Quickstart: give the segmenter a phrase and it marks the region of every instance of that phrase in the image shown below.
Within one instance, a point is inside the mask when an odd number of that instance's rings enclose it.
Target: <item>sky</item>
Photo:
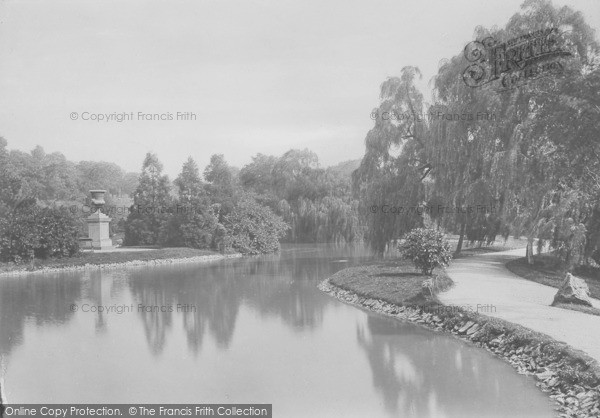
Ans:
[[[259,1],[195,0],[184,1],[118,0],[0,0],[0,135],[7,139],[9,148],[29,151],[39,144],[48,152],[61,152],[71,161],[100,160],[114,162],[128,171],[139,171],[146,152],[156,153],[170,176],[174,178],[189,155],[203,168],[213,154],[223,154],[229,163],[242,168],[257,153],[280,155],[292,148],[309,148],[318,154],[322,167],[363,156],[364,138],[373,125],[369,113],[378,105],[380,84],[388,77],[399,75],[405,65],[419,66],[423,76],[419,86],[425,91],[441,60],[459,54],[472,38],[475,26],[503,26],[518,9],[523,0],[465,1],[409,1],[287,0]],[[583,12],[588,24],[598,31],[600,24],[600,0],[554,0],[555,5],[568,5]]]

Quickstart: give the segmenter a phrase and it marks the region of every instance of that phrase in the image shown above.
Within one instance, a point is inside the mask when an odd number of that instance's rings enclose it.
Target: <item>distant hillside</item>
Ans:
[[[345,161],[333,166],[329,167],[329,169],[340,174],[345,177],[351,177],[353,171],[357,169],[360,165],[361,161],[362,160],[359,159],[355,160],[351,160]]]

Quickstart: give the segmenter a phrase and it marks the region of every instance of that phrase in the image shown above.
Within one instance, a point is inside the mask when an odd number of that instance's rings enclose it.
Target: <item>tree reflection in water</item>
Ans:
[[[223,400],[230,395],[243,400],[262,395],[266,401],[275,392],[279,403],[295,409],[297,397],[288,395],[291,390],[314,404],[314,410],[363,404],[358,394],[364,394],[369,409],[396,416],[478,417],[483,416],[517,416],[525,411],[545,413],[547,409],[531,381],[525,381],[506,365],[456,339],[393,320],[371,315],[338,302],[316,289],[317,282],[348,266],[370,258],[363,248],[306,245],[284,248],[281,254],[209,263],[26,276],[0,279],[0,363],[7,365],[7,378],[17,398],[28,399],[33,395],[49,398],[97,400],[106,397],[129,399],[129,388],[137,388],[138,400],[159,389],[145,381],[149,376],[171,381],[169,396],[194,397],[198,391]],[[133,306],[134,310],[122,315],[106,312],[71,310],[69,306]],[[97,378],[73,384],[62,371],[86,368]],[[46,370],[46,381],[28,373],[29,367]],[[352,380],[339,370],[338,364],[351,368]],[[174,311],[155,310],[154,306],[174,307]],[[62,376],[63,385],[51,385]],[[43,352],[44,358],[27,357]],[[151,309],[137,311],[138,304]],[[191,307],[178,312],[177,305]]]
[[[183,265],[136,270],[130,274],[129,284],[135,305],[154,306],[171,306],[177,311],[177,305],[190,306],[196,309],[181,312],[146,312],[140,313],[149,346],[154,354],[161,354],[174,316],[181,316],[189,347],[194,354],[198,353],[204,340],[205,333],[209,332],[219,348],[227,348],[233,337],[239,309],[244,304],[261,315],[280,318],[297,332],[304,332],[319,326],[323,319],[324,306],[332,301],[324,295],[315,296],[316,283],[346,265],[336,264],[321,250],[308,248],[304,251],[292,251],[282,254],[202,265]]]
[[[195,354],[199,352],[207,332],[213,337],[218,347],[227,349],[232,339],[239,310],[243,303],[264,317],[278,317],[298,333],[317,328],[322,323],[324,306],[332,301],[325,295],[315,296],[315,284],[348,264],[332,263],[333,258],[360,259],[365,251],[360,247],[297,245],[289,249],[284,248],[280,254],[205,264],[187,264],[129,269],[95,270],[1,278],[0,286],[0,354],[8,354],[15,345],[21,343],[25,321],[33,317],[37,326],[66,323],[78,313],[70,309],[71,305],[107,306],[126,303],[127,298],[123,291],[129,288],[135,313],[140,317],[150,351],[156,355],[161,354],[168,339],[168,333],[177,317],[181,317],[190,351]],[[119,316],[100,311],[84,313],[94,316],[94,326],[97,333],[107,332],[111,321],[119,320]],[[137,304],[148,306],[173,306],[176,311],[177,304],[195,306],[196,310],[184,312],[137,311]]]
[[[5,277],[0,279],[0,354],[8,355],[14,347],[22,342],[25,321],[32,318],[38,327],[48,324],[59,325],[68,322],[75,314],[69,307],[80,300],[82,292],[82,282],[79,273],[64,273],[59,275],[55,274],[45,276],[33,275],[22,277]]]
[[[368,314],[366,327],[361,324],[357,324],[357,340],[367,356],[372,374],[373,384],[382,397],[385,406],[390,415],[410,417],[469,416],[468,411],[473,411],[474,416],[497,416],[495,411],[502,411],[510,416],[518,416],[520,411],[527,410],[528,397],[514,398],[514,389],[502,384],[501,377],[511,372],[510,366],[473,347],[466,346],[464,342],[420,328],[415,325]],[[526,385],[525,378],[520,383]],[[463,401],[469,399],[468,405]]]

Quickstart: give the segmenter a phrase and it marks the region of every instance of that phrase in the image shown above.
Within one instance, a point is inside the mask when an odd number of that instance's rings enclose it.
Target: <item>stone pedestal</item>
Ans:
[[[92,241],[92,248],[97,249],[103,249],[112,248],[112,241],[109,237],[109,223],[111,219],[100,211],[101,207],[105,204],[104,199],[105,190],[91,190],[92,198],[92,202],[94,207],[91,215],[90,215],[85,219],[88,224],[88,236]]]
[[[88,235],[92,240],[92,248],[97,249],[103,249],[112,247],[112,241],[109,237],[109,223],[112,219],[99,211],[97,211],[86,218],[86,222],[88,223]]]

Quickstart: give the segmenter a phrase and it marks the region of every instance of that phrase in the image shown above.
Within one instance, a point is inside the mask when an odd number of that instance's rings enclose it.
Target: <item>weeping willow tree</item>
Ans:
[[[598,91],[597,47],[591,31],[580,14],[567,7],[556,9],[547,0],[525,1],[520,13],[514,15],[504,29],[489,30],[480,27],[475,30],[475,39],[493,38],[500,42],[545,29],[560,28],[571,55],[569,59],[562,62],[564,73],[530,80],[517,88],[498,92],[491,84],[475,88],[467,87],[461,78],[460,72],[469,64],[462,54],[443,64],[435,80],[435,100],[453,113],[468,109],[482,109],[497,116],[492,121],[484,120],[472,123],[440,122],[436,121],[431,124],[429,159],[433,162],[434,194],[437,199],[449,199],[457,203],[489,202],[497,205],[498,215],[462,219],[461,229],[477,239],[491,239],[495,233],[525,235],[528,240],[527,252],[529,263],[533,262],[533,242],[536,237],[549,240],[569,258],[586,245],[587,224],[593,223],[593,211],[597,204],[593,176],[585,168],[598,167],[598,98],[591,91]]]
[[[362,230],[358,214],[357,202],[351,202],[349,203],[337,197],[327,196],[321,199],[313,200],[303,198],[299,198],[297,204],[297,210],[293,212],[293,240],[301,242],[316,242],[343,243],[361,241],[362,237]]]
[[[428,198],[431,206],[436,207],[440,204],[455,210],[434,212],[437,222],[448,230],[459,234],[459,239],[455,254],[460,253],[465,237],[470,241],[489,244],[494,241],[501,228],[499,217],[503,200],[502,192],[494,185],[493,156],[497,140],[493,131],[500,103],[495,93],[485,86],[479,89],[470,88],[463,82],[464,60],[459,56],[443,63],[433,81],[434,88],[433,95],[435,103],[429,109],[430,122],[426,153],[432,167],[431,174],[432,184],[429,190]]]
[[[363,228],[359,218],[357,202],[352,198],[349,175],[333,168],[324,169],[320,167],[317,155],[308,149],[302,150],[291,150],[279,157],[264,156],[260,154],[253,158],[253,161],[240,171],[240,183],[256,192],[258,199],[269,206],[291,226],[285,240],[293,242],[324,242],[341,243],[361,241]]]
[[[366,224],[366,240],[377,253],[382,254],[391,240],[396,239],[413,228],[422,225],[422,215],[415,211],[406,210],[399,214],[384,214],[379,209],[385,204],[397,207],[412,208],[423,206],[423,181],[432,168],[425,156],[427,126],[423,118],[423,96],[415,85],[415,79],[422,77],[417,67],[404,67],[401,72],[401,76],[389,78],[380,86],[380,105],[372,113],[379,115],[396,115],[397,117],[375,118],[375,125],[368,133],[365,140],[366,150],[360,166],[353,174],[353,185],[355,193],[359,196],[360,208]]]
[[[514,15],[504,29],[492,32],[494,38],[504,41],[526,33],[549,28],[559,28],[572,56],[562,62],[563,70],[562,74],[539,78],[499,95],[501,102],[501,118],[497,128],[499,142],[494,157],[494,168],[498,187],[505,191],[505,202],[502,218],[515,234],[525,234],[528,240],[527,253],[528,262],[533,264],[533,242],[536,237],[542,237],[553,229],[552,235],[566,235],[559,232],[567,224],[570,231],[569,246],[581,246],[586,233],[584,225],[573,210],[573,196],[581,197],[588,181],[583,170],[597,146],[598,124],[591,119],[575,118],[593,105],[588,93],[590,88],[598,88],[597,80],[597,66],[594,62],[598,49],[591,29],[585,22],[581,14],[567,7],[554,8],[550,2],[543,0],[525,2],[520,13]]]
[[[401,77],[389,79],[381,85],[381,102],[374,114],[409,115],[401,118],[377,118],[366,139],[366,153],[353,178],[355,192],[360,196],[361,213],[368,213],[370,207],[388,203],[409,208],[428,201],[430,207],[462,208],[449,213],[433,210],[432,215],[438,226],[460,234],[458,253],[465,237],[471,241],[492,242],[498,234],[526,236],[528,261],[533,262],[533,243],[536,237],[549,241],[567,261],[589,257],[599,251],[600,231],[599,177],[600,167],[600,104],[597,93],[600,89],[598,48],[590,28],[579,13],[567,7],[555,8],[546,0],[527,0],[503,29],[476,27],[475,40],[493,38],[500,44],[516,38],[551,30],[561,31],[561,47],[567,46],[570,57],[561,60],[563,73],[528,79],[526,83],[501,91],[492,83],[473,88],[465,83],[465,70],[470,63],[461,52],[441,66],[434,80],[434,103],[428,110],[428,120],[419,123],[419,114],[423,108],[422,96],[414,86],[414,79],[420,75],[415,67],[404,67]],[[366,215],[367,239],[381,253],[389,241],[425,221],[415,212],[392,216],[379,213]],[[447,120],[443,115],[466,115],[471,117]]]

